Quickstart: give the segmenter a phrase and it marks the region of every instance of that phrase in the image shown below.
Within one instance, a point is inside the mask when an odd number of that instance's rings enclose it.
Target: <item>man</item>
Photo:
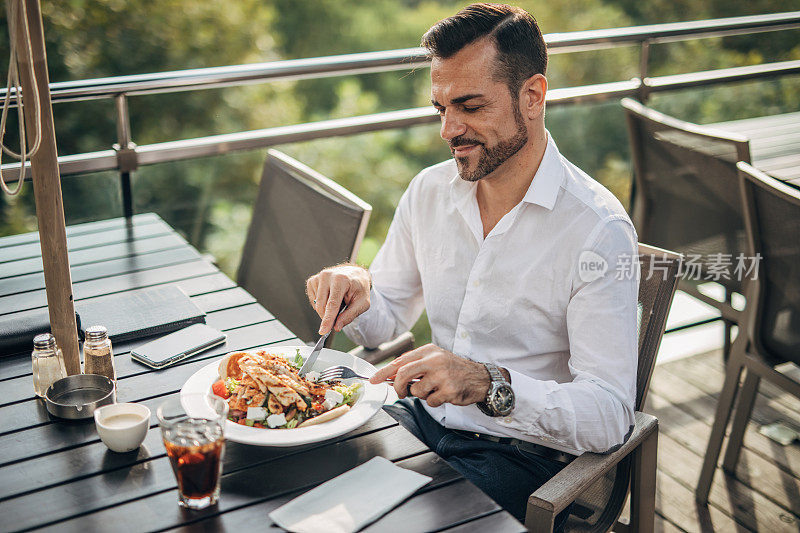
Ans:
[[[386,240],[369,270],[348,264],[327,268],[307,281],[309,300],[322,318],[320,333],[343,329],[357,343],[373,347],[409,329],[426,308],[434,342],[404,354],[376,373],[370,382],[379,383],[391,377],[400,400],[386,409],[415,435],[522,521],[528,496],[583,451],[610,452],[624,442],[633,426],[637,354],[637,306],[638,276],[619,276],[617,271],[637,253],[635,231],[622,206],[612,194],[560,155],[544,124],[547,51],[535,19],[521,9],[502,5],[474,4],[431,27],[421,42],[431,55],[432,102],[441,116],[441,137],[450,145],[454,159],[426,169],[413,179],[399,203]],[[348,308],[336,319],[342,299]],[[601,270],[581,268],[590,262]]]

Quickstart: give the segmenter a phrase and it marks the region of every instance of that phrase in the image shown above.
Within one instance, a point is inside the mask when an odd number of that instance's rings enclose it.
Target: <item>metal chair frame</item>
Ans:
[[[747,137],[726,132],[680,120],[651,109],[632,99],[626,98],[620,101],[626,112],[626,118],[630,134],[631,153],[634,166],[634,176],[630,210],[632,218],[639,234],[639,238],[645,241],[649,240],[648,229],[655,221],[651,220],[648,211],[648,204],[645,194],[647,187],[644,177],[647,167],[643,147],[643,135],[636,120],[646,121],[696,137],[701,140],[728,144],[735,148],[737,161],[751,162],[749,141]],[[740,323],[741,312],[732,306],[732,294],[726,287],[723,301],[718,300],[700,291],[696,285],[686,280],[681,280],[678,285],[680,290],[718,310],[725,325],[723,353],[727,356],[731,348],[731,327]],[[738,184],[732,183],[732,188]]]
[[[734,342],[726,368],[725,380],[718,401],[715,417],[695,495],[697,501],[703,505],[707,504],[724,438],[737,394],[739,398],[722,466],[729,475],[735,473],[747,425],[750,418],[761,378],[765,379],[800,399],[800,383],[777,371],[771,363],[770,351],[765,348],[761,340],[760,329],[762,322],[764,303],[760,280],[756,276],[748,286],[747,303],[739,334]],[[754,187],[765,189],[787,202],[800,208],[800,191],[784,184],[744,162],[738,162],[737,166],[740,179],[740,188],[744,210],[749,253],[753,257],[762,250],[753,194]],[[741,374],[745,372],[744,382],[740,385]]]

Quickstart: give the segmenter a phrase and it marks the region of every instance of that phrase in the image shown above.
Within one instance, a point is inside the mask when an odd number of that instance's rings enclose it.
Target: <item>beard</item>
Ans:
[[[527,130],[523,121],[517,105],[513,105],[514,117],[517,130],[510,138],[502,140],[492,147],[488,147],[483,143],[473,139],[458,137],[451,140],[450,145],[451,149],[458,146],[477,144],[482,152],[474,169],[470,170],[466,167],[469,163],[468,157],[455,157],[460,178],[469,182],[478,181],[494,171],[507,160],[521,150],[528,142]]]

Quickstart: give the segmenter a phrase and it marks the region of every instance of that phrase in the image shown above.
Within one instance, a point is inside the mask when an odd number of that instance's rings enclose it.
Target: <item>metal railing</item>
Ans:
[[[58,157],[61,176],[113,170],[120,171],[125,216],[133,214],[130,174],[140,166],[226,154],[235,151],[260,149],[275,145],[433,123],[440,119],[432,106],[338,119],[136,146],[131,139],[127,100],[128,96],[218,88],[291,79],[308,79],[399,70],[409,70],[429,65],[423,48],[405,49],[273,62],[53,83],[50,87],[53,104],[113,97],[116,102],[117,142],[112,149]],[[800,73],[800,61],[788,61],[648,78],[650,44],[800,28],[800,11],[785,13],[544,35],[550,54],[566,53],[638,45],[640,49],[639,76],[631,80],[550,90],[546,97],[549,106],[604,101],[629,96],[645,101],[652,93],[756,79],[764,79]],[[13,180],[19,165],[3,165],[3,172]],[[26,166],[26,178],[30,177],[30,167]],[[16,101],[12,91],[11,104]]]

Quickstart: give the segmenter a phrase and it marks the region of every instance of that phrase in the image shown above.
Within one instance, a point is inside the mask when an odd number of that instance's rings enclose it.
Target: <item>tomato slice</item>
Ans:
[[[229,399],[230,395],[225,384],[222,380],[217,380],[212,386],[212,390],[214,394],[224,399]]]

